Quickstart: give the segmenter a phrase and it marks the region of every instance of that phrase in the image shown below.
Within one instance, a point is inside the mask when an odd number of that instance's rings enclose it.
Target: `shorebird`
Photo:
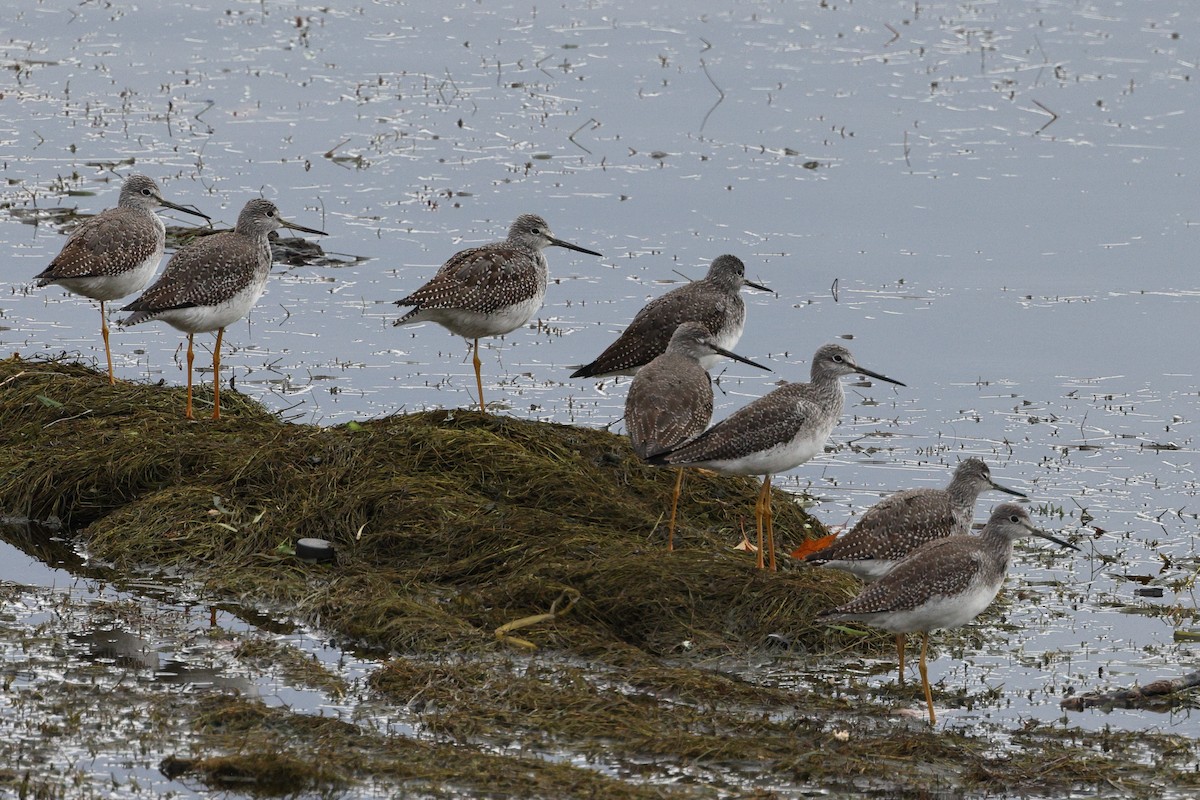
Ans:
[[[765,521],[770,568],[775,570],[775,554],[770,499],[771,475],[799,466],[822,452],[832,430],[840,419],[844,402],[844,390],[839,380],[841,376],[858,373],[900,386],[905,384],[859,366],[848,349],[838,344],[827,344],[816,350],[811,367],[811,383],[786,383],[731,415],[691,441],[650,459],[650,463],[680,466],[699,466],[734,475],[763,475],[763,482],[755,507],[758,536],[758,565],[763,567],[763,530]]]
[[[203,237],[176,252],[157,281],[139,297],[122,310],[135,312],[120,323],[127,327],[147,320],[160,319],[188,334],[186,419],[192,419],[193,338],[196,333],[217,331],[213,357],[214,419],[220,419],[220,353],[225,327],[247,315],[264,291],[273,259],[267,234],[280,228],[318,235],[328,235],[321,231],[285,220],[271,201],[257,198],[248,202],[240,213],[234,230]]]
[[[115,384],[105,303],[141,290],[149,281],[161,260],[165,245],[165,226],[154,212],[161,206],[209,220],[207,215],[165,200],[156,182],[146,175],[132,174],[122,184],[117,207],[105,210],[78,225],[72,232],[61,250],[48,267],[36,276],[37,285],[59,284],[71,292],[99,301],[102,320],[101,331],[104,344],[110,386]]]
[[[675,289],[652,301],[642,308],[619,337],[592,362],[575,370],[571,378],[635,374],[637,370],[665,351],[673,333],[681,323],[690,321],[702,323],[714,337],[715,344],[726,349],[734,349],[743,332],[746,312],[740,291],[743,285],[764,291],[772,291],[765,286],[745,279],[745,265],[738,257],[727,254],[716,257],[705,277]],[[701,363],[707,370],[721,359],[716,352],[703,355]]]
[[[923,633],[919,667],[931,726],[937,723],[928,677],[926,659],[930,630],[958,627],[972,620],[991,604],[1006,577],[1015,540],[1032,535],[1046,539],[1063,547],[1078,550],[1075,546],[1033,526],[1027,511],[1014,503],[1002,503],[994,508],[986,526],[978,536],[954,535],[929,542],[914,551],[881,579],[869,585],[855,599],[818,617],[817,622],[860,621],[895,634],[901,679],[903,675],[905,634],[915,632]]]
[[[432,321],[463,337],[473,340],[473,363],[476,376],[480,411],[485,412],[478,345],[481,337],[502,336],[526,324],[543,304],[547,288],[547,263],[543,250],[550,245],[600,257],[599,253],[556,238],[543,217],[524,213],[512,223],[506,240],[487,244],[458,252],[443,265],[431,280],[395,305],[414,307],[393,323],[397,326]]]
[[[645,459],[667,452],[693,438],[708,426],[713,410],[713,394],[710,377],[701,362],[708,356],[719,355],[769,371],[769,368],[734,353],[716,344],[716,337],[700,322],[685,322],[675,329],[665,351],[638,372],[631,383],[625,405],[625,423],[632,447],[638,457]],[[668,534],[668,550],[672,550],[678,500],[681,494],[684,468],[679,466],[672,502]]]
[[[811,564],[841,569],[852,573],[865,581],[877,580],[908,554],[926,542],[952,535],[969,534],[976,500],[983,491],[994,490],[1024,498],[1024,493],[1000,485],[992,479],[988,466],[979,458],[968,458],[959,464],[948,486],[944,489],[925,488],[904,490],[891,495],[870,508],[850,531],[825,548],[807,555],[804,560]]]

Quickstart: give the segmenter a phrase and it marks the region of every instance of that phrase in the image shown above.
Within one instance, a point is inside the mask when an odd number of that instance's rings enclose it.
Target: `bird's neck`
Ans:
[[[844,387],[838,377],[822,377],[813,379],[812,384],[813,392],[821,406],[836,411],[835,416],[839,418],[843,408],[845,399]]]
[[[993,533],[986,529],[981,534],[981,543],[987,556],[991,562],[993,570],[998,572],[1001,578],[1006,574],[1012,558],[1013,548],[1013,540],[1001,534]]]
[[[973,509],[979,494],[977,486],[974,482],[960,482],[952,481],[947,488],[947,493],[952,507],[957,511]]]

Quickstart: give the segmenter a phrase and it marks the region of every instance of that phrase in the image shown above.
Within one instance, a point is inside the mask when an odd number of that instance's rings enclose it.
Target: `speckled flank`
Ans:
[[[738,257],[726,254],[718,257],[713,261],[705,278],[689,283],[653,300],[640,310],[622,334],[591,363],[577,369],[570,377],[599,377],[622,374],[633,374],[665,351],[675,329],[683,322],[699,322],[715,337],[713,342],[725,349],[733,349],[743,333],[746,311],[739,291],[745,284],[769,292],[765,287],[745,280],[745,266]],[[708,370],[723,357],[714,353],[701,357],[701,364]]]
[[[825,549],[809,554],[805,560],[813,565],[834,567],[852,572],[865,580],[874,580],[883,575],[905,556],[926,542],[949,536],[969,534],[975,505],[980,494],[988,490],[996,490],[1023,497],[1021,493],[995,483],[986,464],[979,458],[968,458],[959,464],[949,485],[943,489],[911,489],[895,493],[871,507],[851,530]]]

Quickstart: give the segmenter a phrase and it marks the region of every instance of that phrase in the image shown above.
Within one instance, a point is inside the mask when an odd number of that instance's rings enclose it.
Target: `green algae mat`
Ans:
[[[771,797],[823,790],[917,796],[931,789],[958,794],[1046,794],[1086,788],[1149,795],[1155,787],[1196,785],[1194,744],[1143,734],[1134,739],[1033,726],[996,740],[897,719],[889,706],[915,704],[919,687],[847,688],[835,673],[843,659],[888,652],[886,635],[856,637],[812,625],[814,616],[858,591],[854,578],[783,560],[779,573],[756,570],[753,556],[732,546],[752,519],[758,481],[691,472],[681,505],[675,552],[665,551],[665,521],[675,473],[641,465],[623,438],[604,431],[462,411],[433,411],[325,427],[287,423],[239,393],[225,393],[222,420],[184,421],[182,388],[108,381],[91,368],[63,361],[10,358],[0,363],[0,512],[61,521],[91,556],[121,574],[165,572],[180,577],[208,597],[299,619],[382,659],[368,689],[384,700],[416,710],[431,741],[414,742],[233,697],[206,698],[171,712],[189,719],[195,738],[192,750],[160,768],[219,788],[262,795],[352,795],[356,785],[384,781],[423,797]],[[770,639],[787,641],[798,666],[828,663],[830,676],[789,692],[717,668],[726,659],[764,658]],[[777,538],[784,552],[826,531],[788,494],[774,497]],[[306,537],[326,539],[335,547],[335,560],[315,564],[296,557],[295,542]],[[640,765],[621,770],[588,768],[590,760]]]

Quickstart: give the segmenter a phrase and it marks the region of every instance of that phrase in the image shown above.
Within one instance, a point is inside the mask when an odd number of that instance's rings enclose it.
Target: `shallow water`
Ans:
[[[279,268],[249,321],[226,332],[225,377],[291,418],[328,424],[412,409],[473,404],[474,382],[466,344],[434,325],[393,329],[394,301],[418,286],[456,249],[502,237],[516,213],[543,213],[558,236],[605,253],[603,260],[551,249],[551,292],[535,326],[485,344],[485,395],[517,416],[603,426],[620,417],[627,382],[569,381],[570,366],[593,359],[643,303],[730,251],[777,294],[745,293],[750,316],[737,352],[771,364],[773,376],[733,365],[720,378],[718,419],[784,380],[806,379],[810,354],[823,342],[845,336],[860,362],[909,386],[854,388],[832,453],[780,481],[822,499],[815,513],[836,526],[895,489],[944,483],[960,457],[983,455],[999,482],[1029,492],[1039,525],[1073,535],[1084,550],[1078,557],[1021,546],[1004,615],[1016,627],[977,650],[940,655],[930,677],[973,694],[1001,685],[1003,701],[940,713],[950,725],[1041,720],[1200,734],[1193,714],[1061,712],[1062,692],[1121,687],[1187,671],[1193,646],[1173,642],[1174,630],[1194,626],[1195,598],[1183,583],[1197,570],[1195,309],[1200,289],[1190,257],[1195,227],[1197,14],[1189,2],[846,3],[706,2],[687,5],[596,2],[580,8],[474,3],[334,9],[244,2],[218,12],[199,6],[109,4],[69,6],[16,0],[0,29],[7,114],[0,122],[0,145],[12,214],[0,227],[8,263],[0,305],[0,349],[28,356],[65,352],[102,364],[95,308],[59,290],[30,283],[63,243],[47,212],[63,205],[91,213],[112,204],[129,163],[159,179],[167,195],[231,225],[244,201],[262,191],[290,218],[332,234],[320,243],[344,265]],[[156,322],[113,333],[120,376],[182,384],[180,334]],[[1133,575],[1164,587],[1164,598],[1136,597]],[[792,680],[807,667],[781,655],[777,679]],[[48,579],[31,560],[29,578],[8,578],[42,586]],[[985,495],[979,518],[1000,498]]]

